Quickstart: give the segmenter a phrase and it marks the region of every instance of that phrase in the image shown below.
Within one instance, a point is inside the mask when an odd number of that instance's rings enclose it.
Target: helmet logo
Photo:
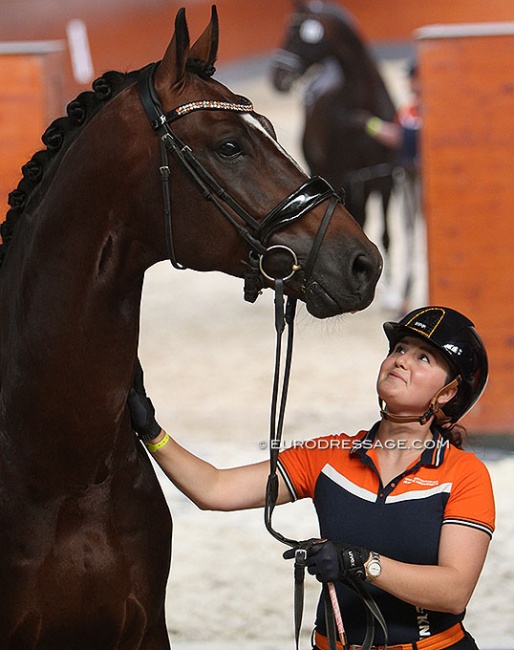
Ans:
[[[419,321],[417,321],[412,325],[415,327],[419,327],[419,328],[424,330],[426,329],[426,325],[423,323]]]
[[[462,348],[457,345],[453,344],[447,344],[443,346],[452,356],[457,355],[461,355],[464,353],[463,352]]]

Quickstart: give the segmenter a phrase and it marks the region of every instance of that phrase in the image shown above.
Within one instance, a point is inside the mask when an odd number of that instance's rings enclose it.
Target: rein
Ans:
[[[169,152],[191,176],[202,191],[204,197],[212,202],[250,247],[245,276],[245,299],[250,302],[255,301],[264,285],[265,278],[274,282],[278,279],[265,272],[265,257],[279,249],[291,255],[290,271],[282,278],[286,282],[298,271],[303,270],[307,281],[313,268],[329,222],[337,203],[342,201],[342,195],[336,192],[328,182],[319,177],[312,177],[295,190],[260,220],[251,215],[212,175],[198,160],[189,146],[183,142],[171,128],[170,123],[199,110],[206,110],[251,113],[255,110],[247,99],[240,98],[240,103],[211,100],[192,101],[164,113],[154,86],[153,75],[157,64],[152,64],[141,71],[138,82],[139,94],[152,128],[160,136],[161,152],[161,162],[160,171],[162,184],[168,257],[175,268],[182,269],[187,268],[178,261],[173,242],[173,235],[170,182],[171,170],[168,159]],[[299,263],[296,253],[289,246],[268,246],[269,239],[276,231],[289,225],[329,198],[330,202],[315,239],[304,270]]]
[[[273,528],[272,517],[278,496],[279,483],[278,474],[278,460],[282,437],[292,360],[296,299],[288,298],[284,309],[283,279],[276,279],[275,284],[275,319],[276,341],[275,367],[271,405],[269,445],[270,471],[266,485],[264,519],[267,530],[276,540],[294,549],[294,622],[296,650],[300,648],[300,635],[303,616],[305,567],[308,550],[313,543],[312,539],[302,541],[288,538]],[[366,635],[360,650],[370,650],[373,644],[375,632],[375,620],[383,630],[387,649],[387,626],[379,607],[359,579],[345,579],[344,584],[355,592],[365,607],[367,620]],[[345,650],[349,650],[342,619],[333,583],[323,584],[323,595],[329,650],[336,650],[336,643],[338,639]],[[282,383],[280,388],[280,369],[282,354],[282,337],[287,325],[288,332]]]

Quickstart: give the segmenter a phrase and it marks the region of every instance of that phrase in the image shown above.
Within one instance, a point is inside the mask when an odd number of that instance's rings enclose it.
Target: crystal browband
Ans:
[[[166,115],[166,120],[171,121],[192,112],[199,110],[225,110],[235,112],[253,112],[254,108],[252,102],[244,103],[236,103],[213,100],[201,100],[184,104],[170,111]]]

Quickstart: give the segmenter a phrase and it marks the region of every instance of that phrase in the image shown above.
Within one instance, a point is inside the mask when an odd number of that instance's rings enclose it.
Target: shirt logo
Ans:
[[[420,485],[424,487],[431,487],[439,485],[440,482],[437,480],[431,480],[423,479],[416,476],[412,477],[408,476],[403,479],[403,483],[407,485],[415,484]]]

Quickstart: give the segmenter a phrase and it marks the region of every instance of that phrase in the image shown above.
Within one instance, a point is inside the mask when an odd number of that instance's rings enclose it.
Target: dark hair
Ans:
[[[467,435],[466,427],[456,421],[445,425],[441,424],[435,418],[430,428],[439,433],[453,445],[461,450],[464,440]],[[462,413],[463,406],[466,402],[465,388],[462,383],[458,388],[454,397],[450,399],[447,403],[440,406],[445,415],[449,417],[453,420],[456,413]],[[446,386],[458,376],[459,372],[456,366],[447,359],[445,359],[449,366],[449,371],[446,378]]]
[[[467,431],[465,427],[458,423],[453,424],[448,427],[443,427],[434,420],[431,427],[432,430],[439,433],[442,437],[446,439],[458,449],[462,449],[464,441],[467,435]]]

